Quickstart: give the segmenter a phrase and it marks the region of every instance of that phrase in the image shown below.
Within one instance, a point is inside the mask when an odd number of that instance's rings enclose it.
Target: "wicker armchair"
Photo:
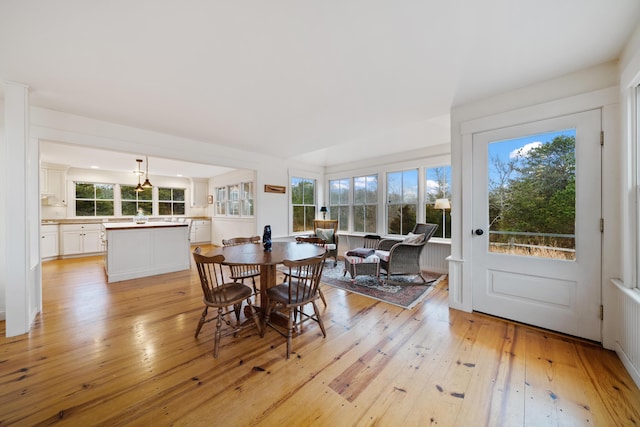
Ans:
[[[314,220],[314,237],[319,237],[325,240],[325,248],[327,251],[327,258],[334,258],[334,267],[337,266],[338,242],[338,237],[337,233],[338,225],[338,220]]]
[[[388,281],[392,275],[418,275],[424,283],[428,283],[422,275],[422,271],[420,267],[420,256],[422,251],[426,245],[427,241],[431,238],[438,228],[438,224],[431,224],[417,223],[411,233],[405,240],[385,239],[380,240],[376,253],[380,258],[380,270],[387,274],[386,280]],[[416,239],[411,235],[422,235]]]

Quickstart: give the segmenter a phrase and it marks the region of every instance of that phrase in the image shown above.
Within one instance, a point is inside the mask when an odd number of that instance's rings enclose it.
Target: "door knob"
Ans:
[[[473,232],[477,235],[480,236],[484,234],[484,231],[481,229],[477,229]]]

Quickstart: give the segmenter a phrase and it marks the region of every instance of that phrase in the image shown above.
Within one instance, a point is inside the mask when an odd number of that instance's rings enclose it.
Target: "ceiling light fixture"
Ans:
[[[145,189],[151,188],[153,187],[149,180],[148,175],[148,156],[146,156],[146,169],[145,180],[141,187]]]
[[[140,167],[140,163],[141,164],[143,160],[141,159],[136,159],[136,162],[138,162],[138,170],[133,172],[138,175],[138,184],[135,189],[136,192],[140,192],[144,191],[144,189],[141,184],[140,181],[140,177],[142,174]]]

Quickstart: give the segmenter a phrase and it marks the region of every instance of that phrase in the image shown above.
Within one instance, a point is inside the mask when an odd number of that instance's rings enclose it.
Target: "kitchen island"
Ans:
[[[190,253],[189,228],[187,223],[163,222],[148,222],[141,224],[131,223],[103,223],[104,235],[104,242],[106,246],[105,261],[105,268],[108,278],[108,283],[190,269]]]

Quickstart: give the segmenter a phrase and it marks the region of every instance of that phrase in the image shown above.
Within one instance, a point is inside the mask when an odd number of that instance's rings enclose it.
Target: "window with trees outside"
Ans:
[[[75,182],[75,212],[76,216],[114,216],[114,184],[89,183],[83,182]]]
[[[377,233],[378,190],[378,175],[369,175],[367,176],[354,177],[353,181],[354,185],[353,200],[354,232]]]
[[[488,172],[489,206],[489,250],[493,252],[575,260],[576,181],[575,172],[575,143],[576,129],[568,129],[507,140],[491,142],[489,146]]]
[[[147,188],[140,192],[135,191],[136,186],[128,185],[120,185],[121,197],[121,211],[123,216],[133,216],[137,214],[138,209],[142,209],[145,215],[152,215],[152,188]]]
[[[244,182],[240,184],[241,191],[240,194],[240,199],[241,215],[246,216],[254,216],[254,205],[253,186],[253,182]]]
[[[344,231],[348,231],[349,225],[349,210],[350,208],[349,201],[350,179],[346,178],[345,179],[329,180],[329,209],[330,219],[338,219],[338,230]]]
[[[388,234],[392,234],[405,235],[413,229],[416,223],[418,198],[418,169],[412,169],[410,170],[395,172],[391,172],[387,174],[387,230]]]
[[[313,232],[314,219],[316,218],[316,198],[315,194],[316,182],[314,179],[292,177],[291,184],[291,197],[293,220],[292,219],[293,228],[293,232]]]
[[[451,212],[450,208],[451,196],[451,166],[440,166],[440,167],[425,168],[425,222],[435,224],[439,226],[435,236],[445,238],[451,238],[451,229],[450,225],[451,219]]]
[[[168,215],[172,216],[179,215],[185,215],[186,204],[185,199],[185,194],[186,190],[184,188],[180,188],[158,187],[158,205],[159,215]]]

